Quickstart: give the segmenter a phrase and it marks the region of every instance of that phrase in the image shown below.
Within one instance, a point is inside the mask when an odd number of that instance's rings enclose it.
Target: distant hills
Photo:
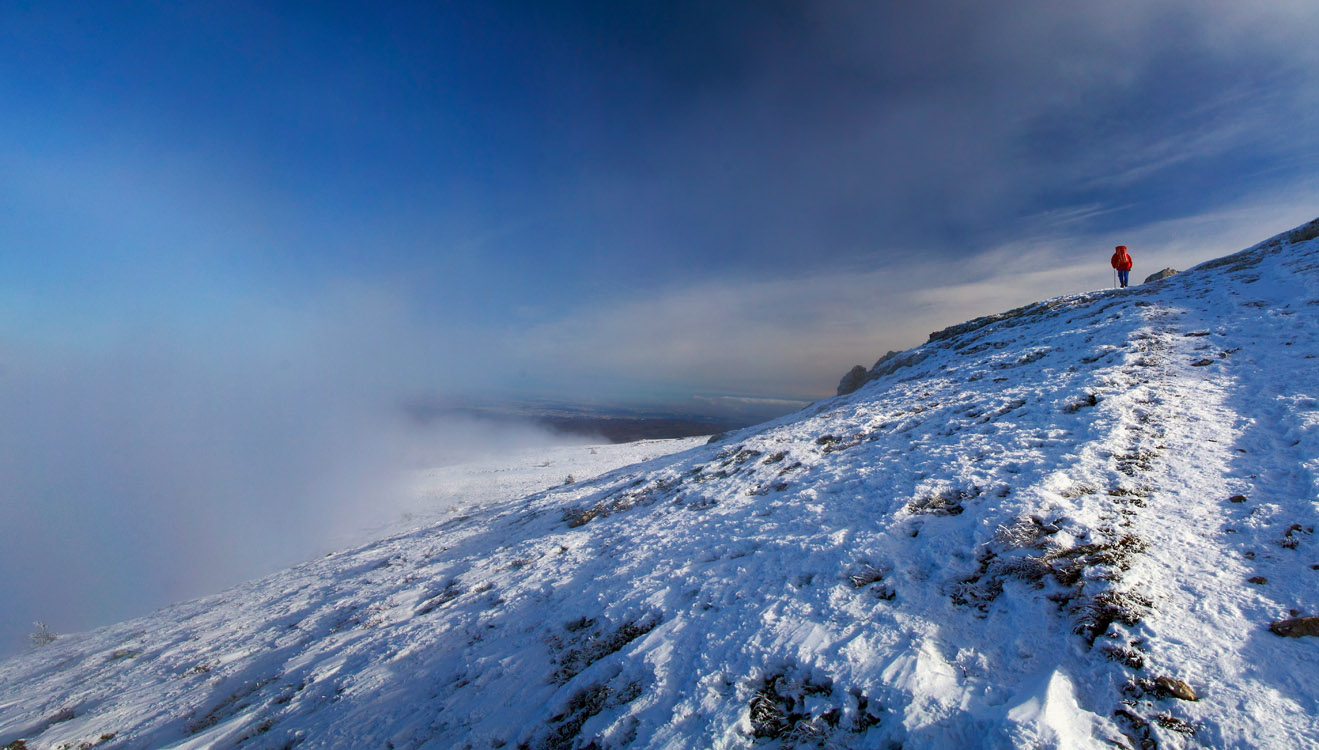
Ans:
[[[421,403],[408,404],[405,408],[410,417],[423,425],[450,417],[509,423],[533,424],[561,434],[599,438],[612,443],[622,443],[645,439],[665,439],[710,435],[751,426],[799,408],[805,402],[771,401],[751,408],[717,410],[711,407],[708,413],[698,413],[691,410],[633,409],[537,403],[521,403],[486,406],[450,406]]]

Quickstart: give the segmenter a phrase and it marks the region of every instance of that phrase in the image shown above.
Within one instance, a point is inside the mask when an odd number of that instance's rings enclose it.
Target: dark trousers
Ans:
[[[1123,270],[1119,269],[1117,272],[1121,288],[1126,288],[1128,285],[1129,270]]]

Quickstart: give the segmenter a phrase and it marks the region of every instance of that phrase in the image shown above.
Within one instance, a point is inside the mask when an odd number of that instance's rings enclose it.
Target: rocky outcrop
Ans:
[[[1184,681],[1167,676],[1159,676],[1154,681],[1155,687],[1159,693],[1169,695],[1185,701],[1197,701],[1198,697],[1192,687]]]
[[[895,359],[901,352],[891,350],[879,358],[872,366],[872,370],[879,368]]]
[[[888,375],[902,368],[916,365],[923,361],[929,356],[928,352],[908,352],[902,353],[890,351],[884,357],[880,358],[870,370],[869,378],[874,379]]]
[[[1166,268],[1158,272],[1147,277],[1143,283],[1147,284],[1159,281],[1179,273],[1174,269],[1170,268]]]
[[[889,351],[877,361],[869,371],[859,365],[855,366],[843,376],[838,386],[837,395],[843,395],[853,392],[869,381],[891,374],[899,369],[915,365],[925,360],[930,354],[925,353]]]
[[[837,395],[841,396],[851,393],[855,391],[868,380],[868,374],[866,369],[862,365],[857,365],[844,375],[839,384],[837,390]]]
[[[1319,617],[1310,616],[1308,617],[1300,617],[1273,622],[1269,627],[1271,631],[1279,635],[1288,637],[1319,636]]]

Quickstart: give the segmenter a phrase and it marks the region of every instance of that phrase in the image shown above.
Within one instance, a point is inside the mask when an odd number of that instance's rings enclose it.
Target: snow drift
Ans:
[[[758,747],[1298,748],[1319,735],[1319,639],[1270,633],[1273,621],[1315,614],[1319,566],[1319,238],[1318,222],[1149,286],[1058,298],[944,330],[852,393],[701,447],[491,506],[91,634],[65,637],[0,665],[0,744],[24,739],[27,747],[745,748]]]

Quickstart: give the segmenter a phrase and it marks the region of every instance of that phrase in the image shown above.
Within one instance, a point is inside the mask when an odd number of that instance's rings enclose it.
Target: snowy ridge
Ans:
[[[91,634],[65,638],[0,664],[0,745],[24,738],[28,748],[118,747],[671,748],[822,747],[1293,748],[1319,737],[1319,639],[1277,637],[1267,625],[1286,616],[1319,614],[1319,517],[1319,224],[1314,224],[1152,285],[1059,298],[948,329],[854,393],[707,445],[485,508]]]

